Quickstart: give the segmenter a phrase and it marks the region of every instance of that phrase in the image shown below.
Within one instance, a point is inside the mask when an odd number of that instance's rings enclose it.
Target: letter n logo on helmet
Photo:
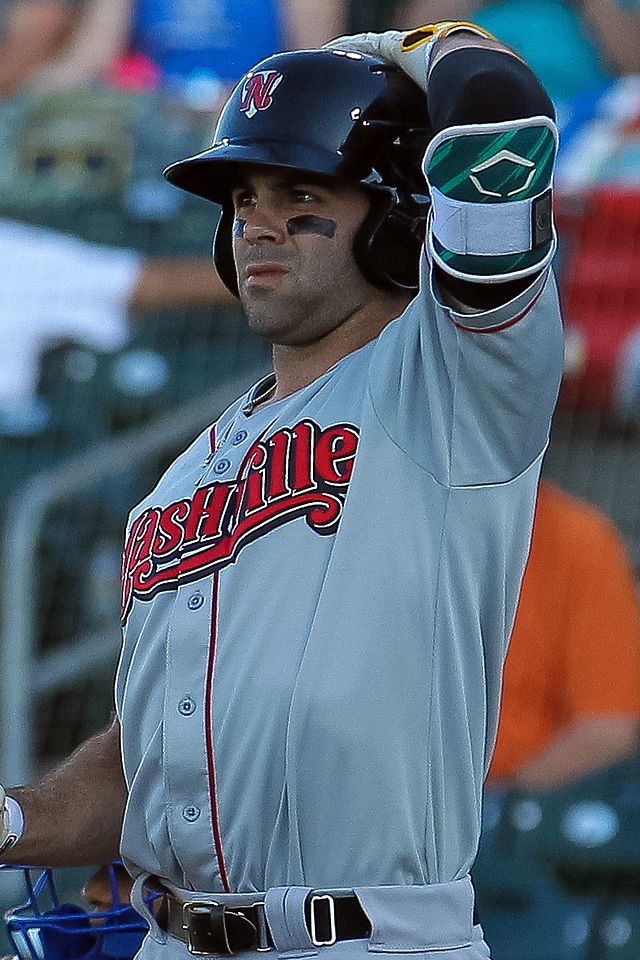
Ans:
[[[246,78],[242,90],[242,97],[240,109],[249,118],[253,117],[257,112],[268,109],[273,103],[272,95],[282,80],[284,75],[274,70],[253,72]]]

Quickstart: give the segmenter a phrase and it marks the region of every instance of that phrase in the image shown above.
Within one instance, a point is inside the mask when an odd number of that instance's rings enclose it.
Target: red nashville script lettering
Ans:
[[[243,547],[272,530],[298,518],[304,518],[311,529],[320,536],[336,533],[355,462],[359,436],[358,428],[349,424],[335,424],[323,430],[312,420],[303,420],[291,428],[283,428],[268,438],[261,437],[250,447],[234,480],[212,483],[198,488],[191,499],[181,499],[164,506],[150,506],[134,519],[129,531],[123,556],[122,585],[122,619],[126,621],[134,598],[144,601],[181,583],[199,579],[233,562]]]

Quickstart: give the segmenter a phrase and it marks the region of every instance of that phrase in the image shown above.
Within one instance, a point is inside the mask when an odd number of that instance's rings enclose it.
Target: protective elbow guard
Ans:
[[[475,283],[502,282],[524,278],[543,269],[552,260],[557,242],[553,221],[551,189],[553,167],[558,140],[555,124],[545,115],[525,119],[445,128],[433,138],[425,155],[424,170],[431,194],[431,210],[427,234],[427,246],[430,257],[448,274]]]
[[[529,67],[517,58],[501,51],[475,48],[457,50],[442,58],[431,71],[427,91],[430,118],[436,134],[429,146],[423,166],[430,189],[432,205],[427,244],[432,259],[449,275],[479,284],[522,279],[546,267],[557,248],[551,208],[552,173],[558,142],[552,102]]]

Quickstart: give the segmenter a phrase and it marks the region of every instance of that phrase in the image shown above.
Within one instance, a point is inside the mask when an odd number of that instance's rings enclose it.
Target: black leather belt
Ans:
[[[186,944],[190,953],[195,956],[232,955],[248,950],[269,951],[275,947],[266,916],[264,901],[248,901],[246,905],[224,905],[212,900],[181,901],[165,889],[155,919],[161,928]],[[311,893],[305,903],[305,918],[310,937],[315,946],[331,945],[337,941],[368,938],[371,933],[371,925],[358,900],[354,895],[336,896],[320,893]]]

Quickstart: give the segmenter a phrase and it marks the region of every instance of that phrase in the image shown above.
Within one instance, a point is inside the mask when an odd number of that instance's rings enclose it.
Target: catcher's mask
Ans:
[[[111,903],[107,909],[88,912],[75,904],[60,902],[53,871],[49,869],[18,866],[1,866],[0,870],[9,870],[21,873],[25,890],[25,901],[6,912],[4,917],[11,946],[18,960],[129,960],[135,956],[148,930],[148,925],[130,905],[120,901],[115,864],[109,864]]]
[[[223,206],[214,241],[214,260],[221,278],[232,294],[239,295],[232,251],[233,210],[231,197],[239,163],[297,170],[362,185],[371,197],[371,207],[354,240],[354,257],[364,277],[379,288],[417,290],[419,251],[423,241],[428,200],[426,183],[420,166],[430,135],[425,93],[399,69],[370,56],[335,50],[309,50],[277,54],[260,62],[239,81],[221,113],[210,150],[173,164],[163,172],[168,182]]]

